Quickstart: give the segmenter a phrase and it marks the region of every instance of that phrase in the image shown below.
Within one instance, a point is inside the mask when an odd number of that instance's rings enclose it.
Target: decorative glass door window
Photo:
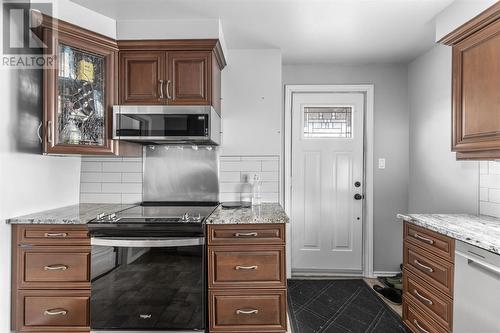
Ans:
[[[56,126],[56,144],[69,145],[83,145],[104,146],[106,140],[105,97],[105,57],[86,52],[63,44],[59,44],[58,55],[59,59],[58,76],[58,92]]]
[[[350,106],[344,106],[340,107],[336,106],[330,107],[304,107],[303,113],[304,127],[303,134],[305,138],[352,138],[352,114],[353,108]]]

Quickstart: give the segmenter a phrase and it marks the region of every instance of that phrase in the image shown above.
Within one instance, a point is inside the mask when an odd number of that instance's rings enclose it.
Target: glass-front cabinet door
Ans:
[[[113,143],[111,139],[111,111],[115,96],[114,72],[116,49],[98,40],[89,39],[66,35],[65,32],[50,30],[46,36],[52,43],[50,50],[55,55],[56,62],[52,69],[45,69],[44,88],[44,102],[45,132],[44,153],[67,154],[113,154]]]

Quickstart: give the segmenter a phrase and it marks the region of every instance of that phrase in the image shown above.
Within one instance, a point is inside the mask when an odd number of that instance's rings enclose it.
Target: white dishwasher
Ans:
[[[500,255],[498,255],[457,240],[455,256],[454,312],[453,333],[500,333]]]

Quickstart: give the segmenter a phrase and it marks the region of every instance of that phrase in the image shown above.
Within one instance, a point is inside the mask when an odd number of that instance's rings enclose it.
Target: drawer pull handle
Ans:
[[[416,234],[415,232],[414,237],[431,245],[435,244],[433,240],[422,236],[417,233]]]
[[[413,322],[421,332],[426,333],[431,333],[425,329],[420,325],[416,319],[414,319]]]
[[[258,235],[258,233],[256,232],[249,232],[247,233],[234,233],[235,237],[257,237]]]
[[[44,270],[60,270],[64,271],[68,269],[69,267],[65,265],[48,265],[44,267]]]
[[[423,268],[429,272],[429,273],[433,273],[435,271],[432,268],[421,263],[417,260],[414,260],[414,263],[422,268]]]
[[[414,290],[414,294],[420,299],[430,305],[434,305],[433,304],[432,300],[429,299],[423,296],[415,289]]]
[[[50,310],[46,310],[44,311],[44,315],[54,316],[56,315],[60,315],[64,316],[66,315],[68,311],[63,309],[52,309]]]
[[[236,314],[258,314],[258,310],[256,309],[238,309],[237,311],[236,309]]]
[[[61,233],[45,233],[45,235],[44,236],[48,238],[64,238],[68,236],[68,234],[63,232]]]
[[[258,266],[257,265],[251,266],[242,266],[239,265],[235,266],[235,269],[238,270],[254,270],[258,269]]]

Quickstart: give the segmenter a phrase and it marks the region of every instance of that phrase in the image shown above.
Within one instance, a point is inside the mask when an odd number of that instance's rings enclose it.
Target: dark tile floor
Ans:
[[[293,333],[308,333],[312,332],[327,333],[361,332],[366,333],[404,333],[409,332],[404,326],[399,316],[392,311],[362,280],[288,280],[288,297],[289,315]]]

